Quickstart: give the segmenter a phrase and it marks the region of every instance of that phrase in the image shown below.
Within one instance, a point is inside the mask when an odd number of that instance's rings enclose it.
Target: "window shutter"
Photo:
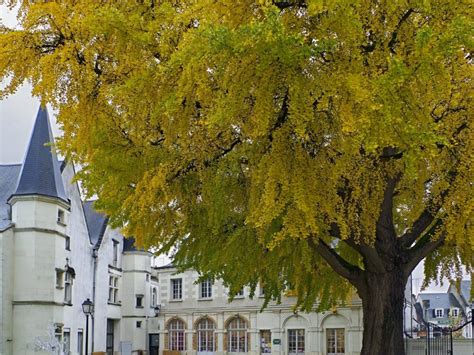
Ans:
[[[432,318],[436,318],[436,310],[434,309],[432,309]]]

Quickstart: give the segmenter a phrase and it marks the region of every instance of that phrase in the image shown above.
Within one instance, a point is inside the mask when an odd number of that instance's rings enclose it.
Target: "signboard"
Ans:
[[[273,344],[276,345],[280,345],[281,343],[281,339],[273,339]]]

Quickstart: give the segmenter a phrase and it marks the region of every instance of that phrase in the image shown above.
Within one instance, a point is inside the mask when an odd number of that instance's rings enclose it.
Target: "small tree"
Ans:
[[[254,291],[258,281],[264,284],[267,301],[289,288],[298,296],[298,306],[306,310],[327,308],[347,299],[354,289],[362,299],[364,314],[363,354],[403,354],[403,292],[409,274],[424,257],[427,278],[460,276],[462,262],[470,273],[473,265],[474,133],[472,125],[472,73],[473,25],[471,1],[267,0],[172,1],[108,2],[71,0],[58,2],[9,1],[21,4],[21,30],[0,30],[0,77],[11,79],[3,94],[12,93],[27,78],[33,83],[33,93],[57,107],[65,138],[59,144],[67,156],[84,166],[79,175],[88,193],[99,196],[98,206],[144,246],[159,246],[163,252],[177,245],[176,262],[181,268],[192,267],[210,277],[224,279],[234,293],[247,283]]]

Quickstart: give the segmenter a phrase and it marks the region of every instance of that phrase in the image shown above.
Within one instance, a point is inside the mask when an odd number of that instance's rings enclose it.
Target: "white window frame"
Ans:
[[[211,280],[207,279],[208,280],[203,280],[199,285],[199,299],[212,299],[212,292],[213,284]]]
[[[113,274],[109,274],[109,287],[108,302],[114,304],[119,303],[118,297],[119,287],[119,278],[118,276]]]
[[[185,330],[185,325],[183,321],[179,319],[172,319],[168,324],[168,350],[175,351],[185,351],[186,347]]]
[[[183,282],[182,278],[175,278],[170,280],[170,299],[173,301],[181,301],[183,298]]]
[[[296,328],[292,329],[288,329],[287,331],[288,341],[288,354],[292,355],[293,354],[303,354],[305,353],[306,343],[306,338],[305,340],[306,333],[304,328]],[[301,349],[301,343],[302,345],[302,352]]]
[[[346,347],[345,344],[345,339],[346,337],[345,332],[345,328],[326,328],[326,346],[327,354],[330,355],[341,355],[345,354]],[[331,350],[329,342],[330,340],[330,336],[332,336],[334,341],[334,348],[332,349]],[[342,340],[337,336],[342,334]],[[342,350],[340,347],[342,344]]]
[[[444,314],[444,309],[440,308],[436,308],[435,311],[435,318],[443,318]]]
[[[197,346],[198,352],[215,352],[215,324],[211,319],[207,318],[202,318],[197,325],[197,329],[198,341]]]
[[[454,317],[459,317],[459,308],[455,307],[454,306],[451,310],[451,316]]]
[[[243,318],[237,317],[230,321],[227,327],[228,339],[228,352],[233,353],[240,353],[248,351],[248,334],[247,323]]]
[[[117,259],[119,258],[118,253],[119,255],[118,250],[119,243],[117,240],[113,239],[112,238],[113,246],[113,257],[112,264],[114,267],[118,267],[119,260]]]

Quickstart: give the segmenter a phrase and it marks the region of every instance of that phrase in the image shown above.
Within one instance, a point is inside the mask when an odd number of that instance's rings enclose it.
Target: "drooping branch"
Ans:
[[[314,238],[308,238],[308,243],[312,250],[319,254],[331,267],[336,273],[348,280],[353,284],[357,283],[358,280],[362,271],[360,268],[350,263],[343,258],[332,248],[323,241],[324,240],[319,239],[315,242],[316,237]]]

